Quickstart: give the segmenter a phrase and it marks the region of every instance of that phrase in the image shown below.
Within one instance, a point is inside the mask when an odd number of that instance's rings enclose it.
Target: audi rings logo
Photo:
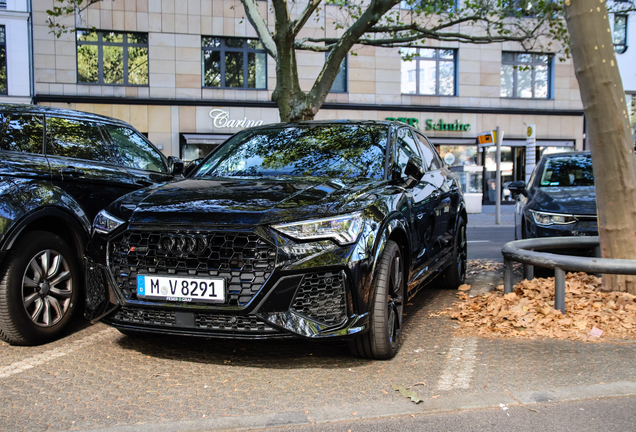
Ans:
[[[179,255],[189,255],[191,254],[198,255],[204,252],[208,244],[206,237],[201,235],[175,234],[169,234],[161,237],[158,244],[159,250],[163,253],[167,253],[172,252]]]

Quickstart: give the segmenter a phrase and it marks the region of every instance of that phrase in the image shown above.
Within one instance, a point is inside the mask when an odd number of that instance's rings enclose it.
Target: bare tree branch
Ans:
[[[320,4],[322,0],[309,0],[305,8],[301,13],[296,20],[292,22],[292,33],[295,37],[300,31],[304,27],[308,20],[315,11]]]
[[[266,51],[272,58],[277,59],[278,55],[276,45],[265,20],[261,15],[256,0],[241,0],[245,10],[248,21],[251,23],[258,35]]]

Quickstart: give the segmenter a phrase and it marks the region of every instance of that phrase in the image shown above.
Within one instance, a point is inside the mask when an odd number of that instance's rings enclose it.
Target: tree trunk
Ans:
[[[588,137],[591,149],[595,181],[599,233],[601,241],[602,257],[607,258],[636,259],[636,165],[623,86],[615,56],[607,10],[604,0],[565,0],[565,15],[571,40],[571,50],[585,114],[588,124]],[[611,291],[626,291],[636,295],[636,276],[604,275],[603,280],[604,289]]]

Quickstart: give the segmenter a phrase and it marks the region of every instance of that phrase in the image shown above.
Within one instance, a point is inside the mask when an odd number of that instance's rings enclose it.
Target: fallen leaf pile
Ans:
[[[514,292],[504,295],[502,285],[493,292],[473,297],[466,290],[457,294],[461,301],[439,315],[446,315],[458,321],[464,330],[481,335],[536,338],[545,337],[579,340],[598,340],[601,335],[608,339],[636,339],[636,296],[620,292],[601,292],[601,278],[584,273],[568,273],[566,277],[566,315],[554,309],[554,278],[538,278],[530,281],[524,280],[514,286]]]
[[[494,272],[499,271],[503,269],[503,265],[501,262],[497,262],[488,260],[469,260],[468,263],[468,270],[467,274],[470,275],[476,274],[483,271]]]

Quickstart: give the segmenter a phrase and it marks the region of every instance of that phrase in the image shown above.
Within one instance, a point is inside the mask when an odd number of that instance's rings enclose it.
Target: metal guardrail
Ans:
[[[506,243],[502,249],[502,253],[504,257],[504,293],[512,293],[513,283],[513,275],[512,262],[524,263],[525,275],[528,280],[533,279],[534,266],[555,269],[555,308],[565,314],[565,271],[579,271],[606,274],[615,274],[636,275],[636,260],[600,258],[599,237],[594,235],[587,237],[554,237],[519,240]],[[562,255],[546,252],[537,252],[536,249],[546,250],[555,249],[594,249],[596,257],[583,257],[567,255]]]

